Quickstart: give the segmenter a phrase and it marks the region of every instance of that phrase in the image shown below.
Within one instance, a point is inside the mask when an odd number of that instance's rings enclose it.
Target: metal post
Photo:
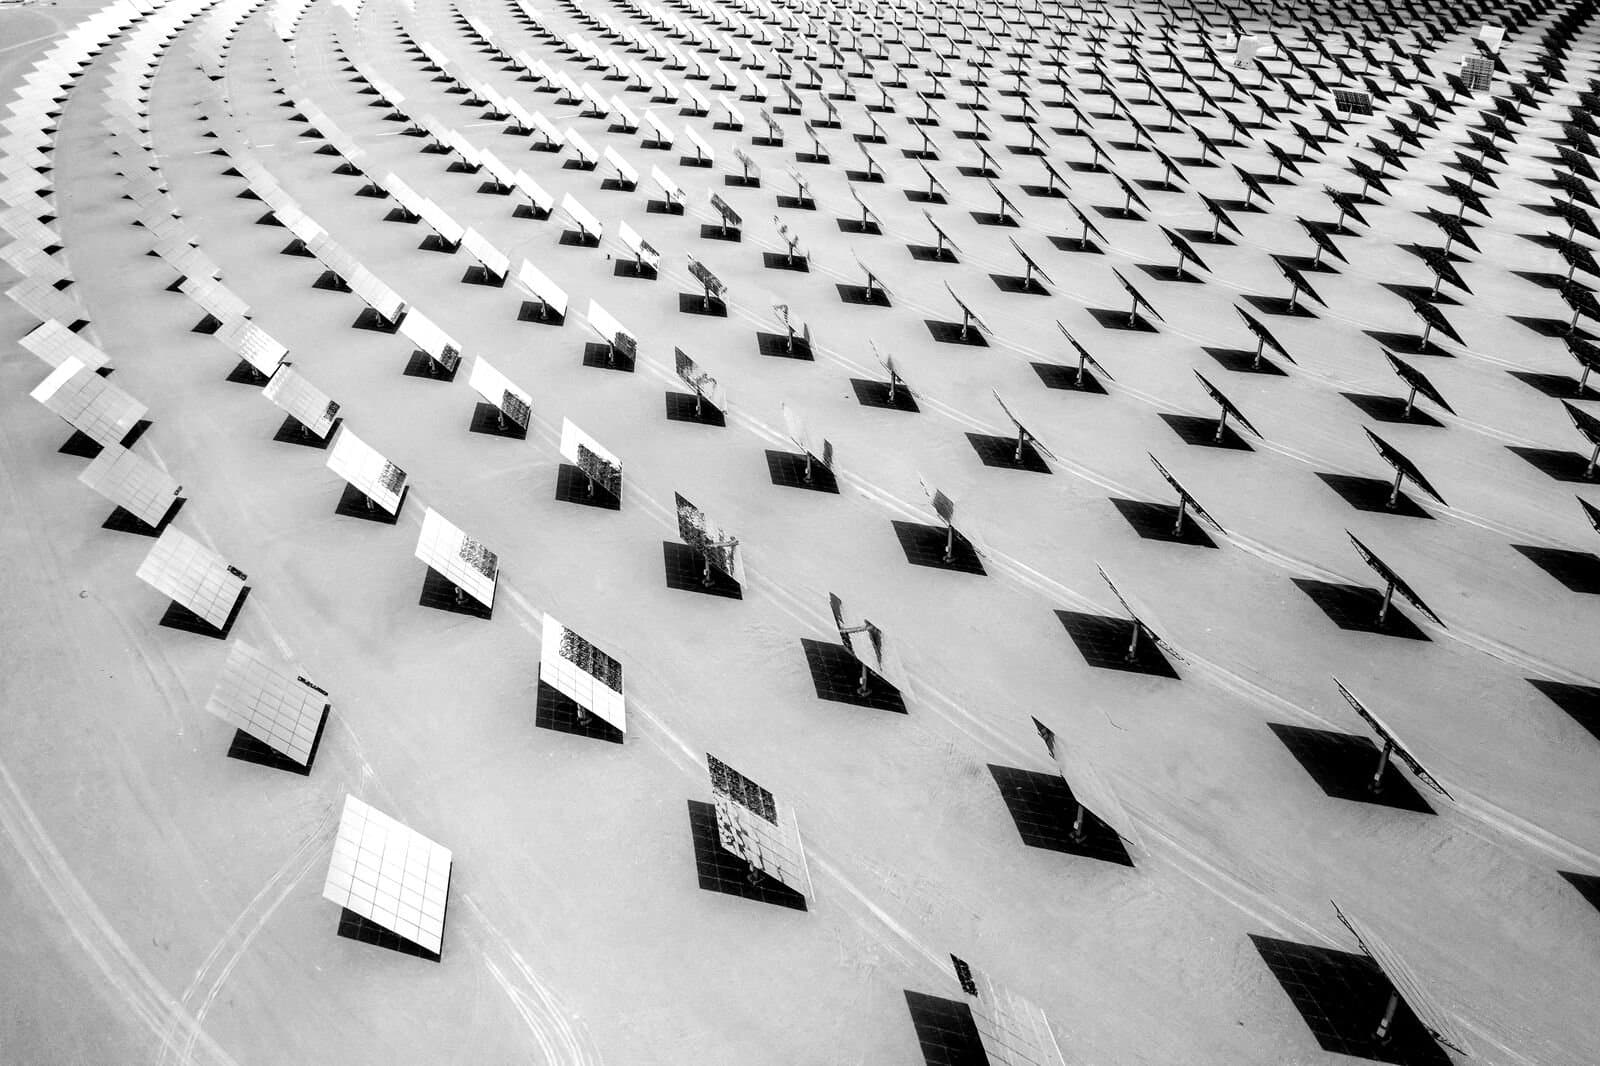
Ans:
[[[1027,437],[1026,431],[1019,425],[1013,459],[1014,462],[1020,463],[1023,458],[1023,452]]]
[[[1386,505],[1387,508],[1392,510],[1397,504],[1405,472],[1397,470],[1389,498]]]
[[[1399,993],[1391,988],[1390,994],[1382,1017],[1374,1034],[1376,1039],[1380,1042],[1387,1042],[1390,1036],[1390,1029],[1400,1001]]]
[[[865,664],[861,664],[861,671],[856,692],[857,697],[865,697],[870,695],[870,673],[868,668]]]
[[[1585,470],[1585,479],[1592,480],[1595,475],[1597,463],[1600,463],[1600,443],[1596,443]]]
[[[1178,537],[1182,535],[1187,511],[1188,498],[1185,496],[1180,496],[1180,502],[1175,524],[1173,530],[1173,536]]]
[[[1228,412],[1226,406],[1220,409],[1216,432],[1214,438],[1214,443],[1222,443],[1226,434]]]
[[[1086,808],[1080,803],[1075,803],[1076,810],[1070,833],[1070,839],[1075,843],[1081,843],[1085,833]]]
[[[953,524],[947,524],[947,537],[943,560],[944,563],[949,564],[954,562],[955,532]]]
[[[1391,605],[1395,584],[1391,581],[1386,584],[1385,591],[1377,619],[1377,625],[1381,627],[1386,624],[1387,615]]]
[[[1416,386],[1412,386],[1408,394],[1403,413],[1403,417],[1408,420],[1412,418],[1415,398],[1418,390]]]
[[[713,583],[710,560],[709,554],[702,549],[703,567],[701,583],[703,587],[712,587]]]
[[[1141,626],[1137,620],[1132,621],[1132,633],[1125,661],[1131,663],[1136,660]]]

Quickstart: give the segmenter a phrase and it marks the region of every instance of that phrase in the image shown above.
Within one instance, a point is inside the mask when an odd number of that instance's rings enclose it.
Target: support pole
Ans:
[[[1404,472],[1397,470],[1386,507],[1391,510],[1395,508],[1398,502],[1402,483],[1404,478]]]
[[[1223,442],[1226,433],[1228,412],[1226,407],[1220,408],[1216,431],[1214,437],[1214,442],[1219,444]]]
[[[1399,993],[1391,988],[1388,1000],[1383,1014],[1374,1035],[1380,1043],[1386,1043],[1390,1037],[1390,1031],[1400,1000]]]
[[[1377,619],[1377,624],[1381,627],[1386,624],[1387,615],[1391,607],[1393,594],[1395,588],[1394,583],[1391,581],[1386,584],[1385,591]]]

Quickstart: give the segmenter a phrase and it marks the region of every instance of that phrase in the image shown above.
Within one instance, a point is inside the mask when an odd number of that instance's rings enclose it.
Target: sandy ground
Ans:
[[[1510,272],[1562,269],[1556,255],[1518,237],[1552,227],[1524,205],[1548,200],[1539,136],[1555,130],[1571,92],[1546,103],[1502,173],[1450,320],[1470,343],[1420,364],[1460,413],[1441,429],[1372,425],[1419,464],[1449,501],[1432,522],[1350,510],[1315,473],[1386,474],[1344,392],[1396,391],[1369,329],[1412,330],[1411,312],[1380,283],[1431,280],[1400,242],[1438,242],[1415,208],[1444,204],[1437,152],[1412,163],[1318,287],[1316,319],[1266,319],[1301,363],[1284,378],[1228,374],[1201,347],[1253,347],[1231,308],[1245,293],[1285,293],[1267,253],[1311,254],[1294,217],[1333,218],[1320,186],[1355,187],[1333,145],[1227,248],[1205,247],[1207,285],[1161,283],[1136,266],[1173,260],[1156,226],[1208,227],[1197,196],[1152,192],[1153,221],[1096,220],[1111,242],[1103,257],[1057,252],[1045,237],[1078,232],[1066,207],[1016,191],[1043,170],[998,146],[1023,139],[991,112],[1000,182],[1024,215],[1018,230],[977,226],[966,212],[994,208],[952,100],[942,105],[938,173],[953,201],[932,213],[963,249],[959,266],[914,261],[905,249],[934,235],[903,189],[920,187],[908,90],[876,155],[887,181],[855,188],[883,221],[883,237],[843,235],[863,102],[841,103],[846,129],[822,132],[836,165],[803,167],[820,210],[779,212],[813,256],[810,274],[762,269],[760,252],[782,250],[770,218],[806,134],[788,117],[784,149],[754,149],[763,188],[722,188],[739,135],[659,109],[672,130],[692,121],[722,157],[718,171],[692,171],[519,82],[470,45],[445,5],[372,5],[359,23],[320,3],[309,8],[291,55],[258,12],[233,40],[224,89],[259,158],[312,216],[405,297],[534,395],[535,430],[525,443],[470,434],[471,389],[404,377],[405,339],[349,329],[361,302],[314,288],[316,262],[276,254],[287,240],[210,151],[206,124],[226,121],[179,36],[153,84],[152,127],[163,178],[225,280],[360,434],[410,472],[416,485],[397,528],[335,517],[340,484],[318,452],[272,441],[282,416],[252,389],[223,381],[234,360],[208,336],[133,219],[101,121],[109,51],[75,87],[56,138],[57,223],[96,337],[155,423],[139,449],[175,472],[190,499],[177,523],[248,572],[253,590],[234,635],[280,651],[334,696],[329,729],[309,780],[223,758],[231,733],[202,709],[226,651],[221,643],[158,627],[162,599],[133,576],[149,541],[99,528],[109,505],[79,485],[60,422],[26,396],[46,370],[12,341],[32,323],[0,308],[1,538],[0,884],[10,920],[0,957],[0,1062],[916,1063],[904,989],[957,997],[949,951],[1044,1008],[1069,1063],[1331,1063],[1247,939],[1251,933],[1354,949],[1327,900],[1364,916],[1402,950],[1488,1063],[1588,1063],[1600,1047],[1587,991],[1600,975],[1600,918],[1556,871],[1598,872],[1594,738],[1524,679],[1594,683],[1595,598],[1569,593],[1509,545],[1594,546],[1569,486],[1546,479],[1505,446],[1578,447],[1560,407],[1505,370],[1568,371],[1563,347],[1506,317],[1566,314],[1559,298]],[[337,908],[319,898],[340,802],[352,791],[455,850],[444,958],[437,966],[335,937]],[[724,758],[796,806],[817,886],[809,913],[768,907],[697,888],[685,801],[710,800],[702,753]],[[471,259],[416,250],[427,228],[394,224],[300,134],[274,84],[318,105],[388,170],[568,288],[574,311],[562,329],[518,322],[519,292],[456,284]],[[1022,846],[986,764],[1049,769],[1030,714],[1084,748],[1125,802],[1148,846],[1133,870]],[[1363,731],[1328,679],[1336,673],[1398,729],[1454,795],[1430,818],[1324,796],[1265,723]],[[604,252],[558,246],[562,221],[528,222],[383,121],[336,61],[338,46],[397,85],[412,115],[434,114],[594,212],[609,228]],[[400,27],[644,172],[656,161],[692,194],[688,218],[646,213],[653,189],[614,193],[462,106],[404,53]],[[632,719],[621,748],[535,729],[533,705],[541,612],[551,612],[624,661]],[[885,628],[912,675],[904,718],[816,699],[799,640],[832,638],[828,591]],[[1397,568],[1445,620],[1424,644],[1338,630],[1289,579],[1373,582],[1348,545],[1347,528]],[[500,599],[490,623],[422,609],[414,539],[424,506],[434,506],[501,555]],[[1121,613],[1095,565],[1135,591],[1183,658],[1176,681],[1089,668],[1051,612]],[[751,580],[739,603],[668,590],[661,575],[676,490],[741,536]],[[930,521],[917,471],[956,496],[988,541],[987,578],[907,566],[889,521]],[[1137,538],[1107,497],[1171,500],[1145,453],[1158,456],[1229,529],[1214,553]],[[620,514],[554,500],[561,418],[569,416],[627,464]],[[779,403],[792,403],[836,446],[840,496],[771,486],[762,450],[785,449]],[[1157,413],[1211,414],[1193,368],[1223,388],[1263,432],[1251,454],[1186,447]],[[689,351],[730,388],[730,426],[720,430],[665,420],[673,346]],[[983,467],[963,434],[1008,432],[995,387],[1058,456],[1052,477]],[[641,365],[631,376],[581,366],[590,297],[639,334]],[[51,30],[82,7],[0,11],[0,80],[14,84]],[[1058,319],[1116,376],[1107,397],[1044,390],[1029,361],[1070,362]],[[859,407],[848,379],[879,376],[867,339],[893,353],[924,407],[917,415]],[[754,344],[778,298],[812,331],[815,363],[761,358]],[[727,320],[679,314],[688,251],[730,282]],[[1125,306],[1115,265],[1167,319],[1154,335],[1102,330],[1086,308]],[[625,219],[666,254],[659,281],[613,277],[615,224]],[[932,343],[923,319],[960,319],[945,281],[996,330],[984,350]],[[1009,233],[1050,272],[1050,297],[1003,293],[988,275],[1022,273]],[[700,239],[708,188],[746,217],[742,244]],[[461,5],[530,55],[563,61],[493,3]],[[890,309],[844,305],[834,285],[861,282],[857,253],[894,293]],[[1122,202],[1109,175],[1069,174],[1082,209]],[[1229,168],[1188,171],[1195,188],[1221,198],[1243,195]],[[1160,177],[1150,155],[1115,150],[1128,177]],[[1064,136],[1049,142],[1057,166],[1089,154]],[[1273,167],[1257,147],[1228,153],[1256,173]]]

